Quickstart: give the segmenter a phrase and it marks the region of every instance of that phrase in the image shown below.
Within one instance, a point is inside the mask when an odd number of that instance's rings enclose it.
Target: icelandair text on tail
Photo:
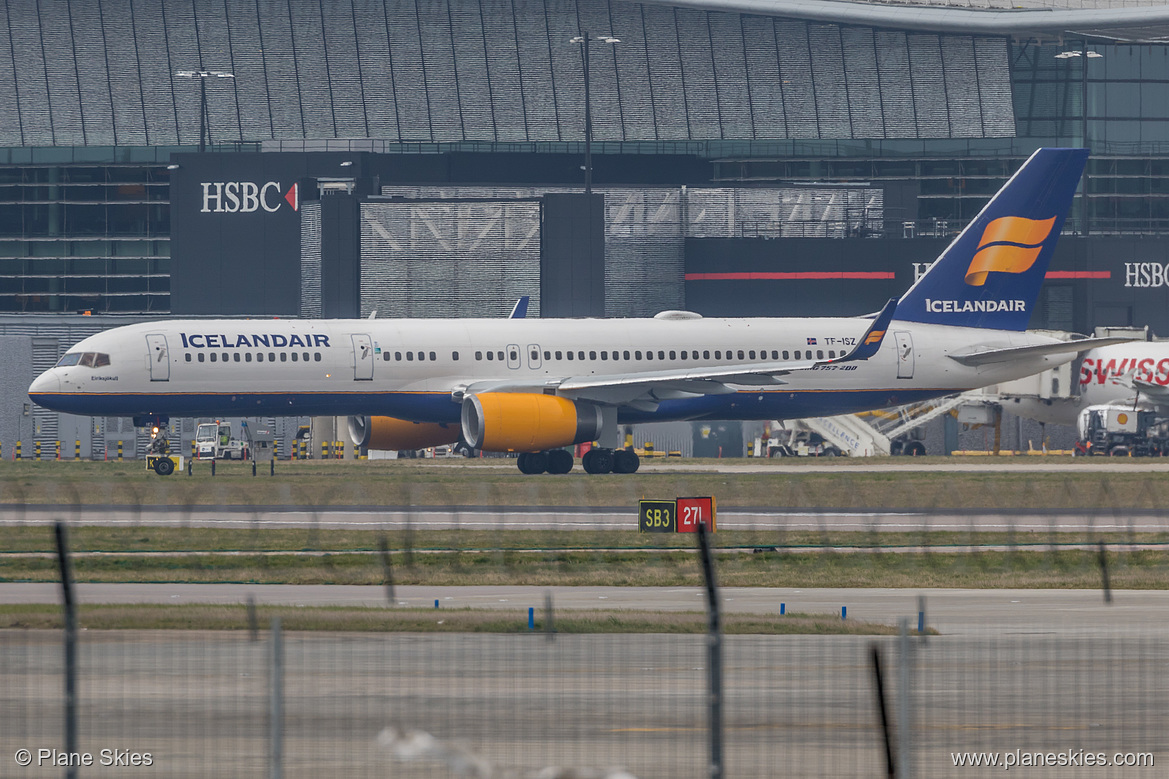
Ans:
[[[1057,752],[1036,752],[1018,749],[1005,752],[970,752],[950,753],[954,766],[983,767],[999,767],[1003,769],[1043,767],[1133,767],[1152,768],[1154,764],[1154,754],[1147,752],[1122,752],[1112,753],[1087,751],[1083,749],[1070,749]]]

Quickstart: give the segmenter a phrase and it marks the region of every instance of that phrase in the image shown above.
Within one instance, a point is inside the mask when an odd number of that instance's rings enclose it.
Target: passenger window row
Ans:
[[[544,361],[560,360],[579,361],[587,360],[616,361],[647,361],[668,359],[673,360],[712,360],[712,350],[697,350],[619,350],[575,350],[543,350]],[[740,361],[753,360],[766,361],[813,359],[825,359],[825,350],[811,350],[769,350],[713,350],[713,360]],[[384,361],[437,361],[437,353],[433,351],[387,351],[382,352]],[[519,353],[511,350],[506,358],[503,349],[474,352],[475,361],[504,361],[508,358],[513,362],[519,359]],[[530,358],[533,362],[540,359],[540,351],[530,350]],[[459,361],[459,351],[452,351],[451,356],[452,361]],[[832,359],[837,356],[835,350],[827,350],[827,358]]]
[[[256,352],[254,358],[255,362],[286,362],[311,361],[319,362],[323,359],[320,352],[311,353],[307,352],[267,352]],[[197,355],[197,361],[201,363],[206,362],[243,362],[248,363],[253,362],[253,352],[236,352],[232,353],[224,352],[221,360],[219,353],[199,351]],[[192,354],[188,351],[184,356],[187,362],[193,362]]]
[[[428,353],[423,351],[409,351],[403,352],[399,351],[391,352],[387,350],[382,352],[384,361],[402,361],[404,358],[407,362],[416,360],[421,361],[437,361],[437,354],[433,350]],[[460,355],[456,350],[451,353],[451,361],[458,361]]]
[[[711,350],[694,350],[619,350],[587,350],[543,350],[544,361],[560,360],[577,361],[590,360],[613,361],[623,360],[627,361],[660,360],[712,360]],[[764,361],[793,360],[793,353],[789,350],[738,350],[713,350],[713,360],[742,361],[751,360]],[[815,358],[812,350],[794,350],[794,359],[825,359],[825,350],[815,350]],[[504,353],[487,351],[486,360],[504,360]],[[541,357],[539,351],[533,349],[530,353],[530,360],[535,361]],[[836,350],[827,350],[827,358],[836,358]],[[475,360],[484,360],[484,353],[476,351]],[[519,357],[514,352],[510,355],[513,360]]]

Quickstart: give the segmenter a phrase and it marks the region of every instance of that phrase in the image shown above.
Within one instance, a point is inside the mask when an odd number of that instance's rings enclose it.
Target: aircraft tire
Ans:
[[[572,469],[574,462],[572,454],[562,449],[558,449],[547,452],[547,473],[561,475],[569,473]]]
[[[174,462],[168,457],[160,457],[155,462],[154,469],[159,476],[167,476],[172,474],[175,468]]]
[[[517,466],[521,473],[528,475],[532,475],[535,473],[531,467],[531,453],[524,452],[519,454],[517,458]]]
[[[614,454],[611,450],[603,449],[591,449],[582,459],[582,465],[589,474],[603,474],[612,472],[614,469]]]
[[[547,453],[543,452],[535,452],[528,455],[529,473],[534,474],[540,474],[545,473],[548,469],[549,459]]]
[[[640,463],[640,459],[634,450],[616,450],[613,455],[613,472],[620,474],[629,474],[634,473],[638,470]]]

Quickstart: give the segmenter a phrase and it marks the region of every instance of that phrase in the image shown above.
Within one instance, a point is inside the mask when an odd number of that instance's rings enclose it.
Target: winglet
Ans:
[[[510,319],[519,319],[526,318],[530,296],[524,295],[518,299],[509,316]]]
[[[894,298],[889,300],[876,317],[861,339],[859,344],[850,352],[842,358],[832,361],[838,363],[862,360],[866,360],[876,354],[882,343],[899,301]]]

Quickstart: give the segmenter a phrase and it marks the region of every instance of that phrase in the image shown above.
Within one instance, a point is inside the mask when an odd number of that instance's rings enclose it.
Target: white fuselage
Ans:
[[[68,353],[108,355],[108,365],[92,359],[53,368],[35,381],[29,393],[38,404],[70,413],[114,416],[297,415],[384,415],[419,421],[456,422],[462,391],[475,386],[527,387],[552,392],[566,379],[624,377],[710,367],[825,360],[851,351],[873,320],[861,318],[653,319],[217,320],[175,320],[121,327],[83,340]],[[707,394],[660,392],[653,409],[617,404],[620,421],[687,419],[776,419],[844,413],[928,399],[1029,375],[1073,359],[1073,351],[972,367],[947,359],[950,354],[1052,343],[1056,339],[1032,333],[978,329],[893,321],[879,351],[868,360],[826,365],[781,375],[778,383],[732,385],[733,393]]]

